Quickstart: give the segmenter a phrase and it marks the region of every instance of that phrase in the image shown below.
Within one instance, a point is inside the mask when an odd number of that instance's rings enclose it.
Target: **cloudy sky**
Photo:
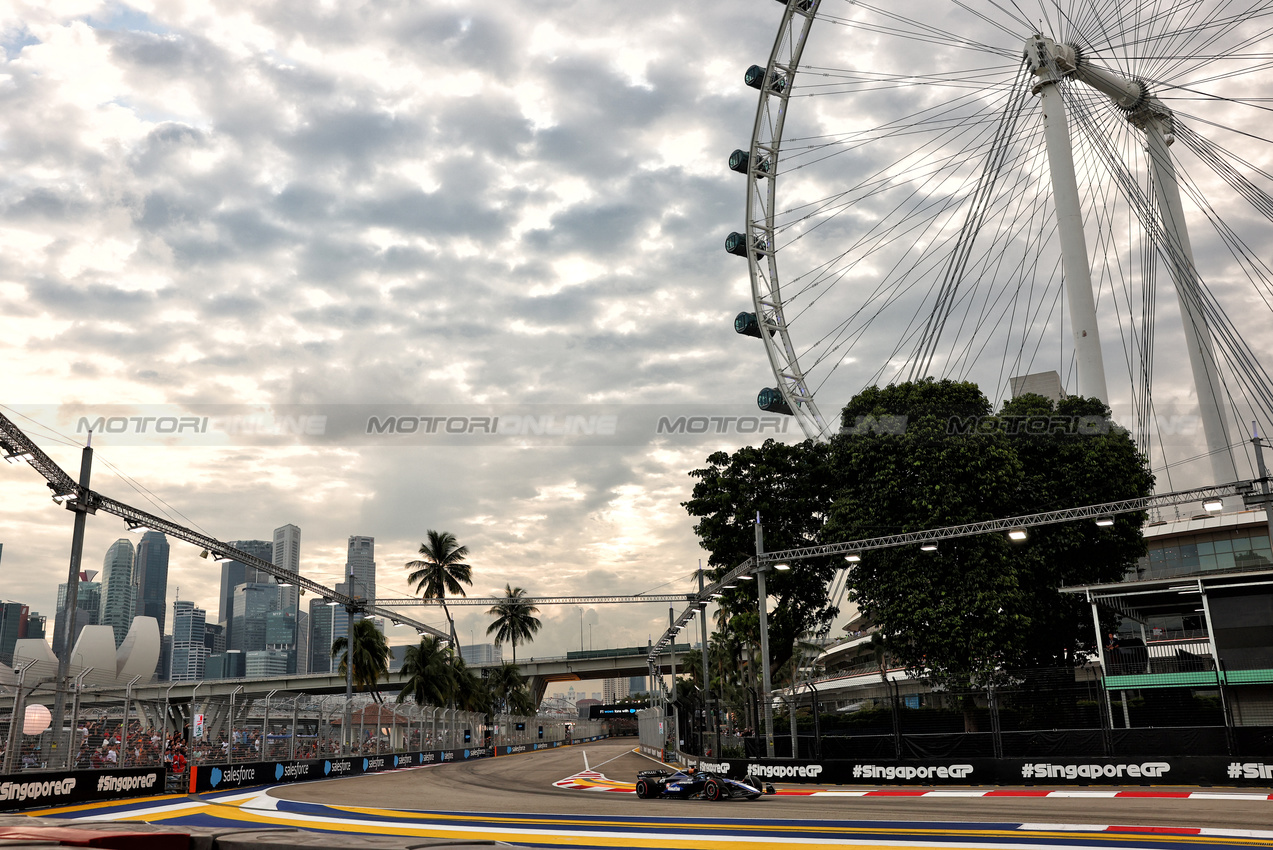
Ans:
[[[658,438],[658,416],[754,413],[755,391],[774,382],[758,342],[734,335],[732,317],[751,303],[745,263],[722,252],[723,236],[743,223],[744,180],[724,167],[728,153],[750,139],[757,94],[741,81],[746,65],[765,62],[782,9],[776,3],[599,3],[516,0],[481,6],[457,2],[9,2],[0,4],[0,348],[6,365],[1,403],[68,471],[77,469],[80,416],[238,416],[326,423],[314,434],[279,436],[212,431],[175,438],[125,433],[95,435],[94,489],[227,540],[263,538],[285,522],[302,527],[302,572],[322,582],[339,580],[348,535],[375,536],[381,595],[409,595],[403,568],[430,529],[448,530],[471,549],[475,595],[497,594],[508,583],[538,595],[688,591],[701,553],[683,510],[692,470],[710,451],[749,443],[752,437]],[[9,467],[0,477],[3,596],[52,614],[57,583],[65,579],[72,516],[54,507],[38,475]],[[370,416],[581,416],[579,439],[477,434],[373,440],[358,425]],[[600,607],[581,612],[595,647],[642,644],[666,625],[666,606]],[[168,592],[214,609],[218,572],[190,546],[174,544]],[[579,646],[580,610],[546,607],[542,634],[525,654],[557,654]],[[102,514],[89,520],[84,565],[95,569],[123,523]],[[822,59],[873,67],[870,39],[823,48]],[[457,609],[460,640],[480,639],[489,620],[476,609]],[[881,352],[901,330],[881,327]]]
[[[205,410],[198,405],[291,405],[377,411],[424,403],[463,413],[478,405],[532,404],[595,414],[599,405],[741,405],[745,411],[768,375],[763,355],[734,336],[731,317],[748,303],[745,264],[730,263],[718,246],[741,216],[742,184],[723,167],[730,150],[747,142],[756,97],[740,81],[746,64],[763,59],[777,19],[767,7],[705,29],[705,9],[558,2],[460,3],[77,3],[0,5],[2,140],[0,144],[0,348],[7,363],[4,401],[40,420],[30,431],[65,469],[78,468],[79,413]],[[303,572],[320,580],[338,580],[349,534],[375,536],[381,594],[408,595],[403,568],[430,529],[447,529],[471,549],[475,594],[494,594],[508,582],[537,594],[633,593],[651,589],[684,590],[701,554],[682,508],[692,469],[714,446],[624,439],[561,445],[513,440],[385,447],[338,439],[242,446],[234,440],[164,442],[98,434],[94,488],[226,539],[266,538],[284,522],[303,528]],[[4,595],[51,614],[57,582],[65,580],[71,516],[51,505],[40,477],[12,469],[2,476]],[[667,618],[666,606],[589,609],[594,646],[642,644]],[[174,545],[168,592],[215,608],[216,569],[189,546]],[[548,607],[535,653],[578,648],[580,611]],[[89,520],[84,565],[96,568],[123,523],[101,515]],[[482,634],[489,618],[461,608],[457,628]]]

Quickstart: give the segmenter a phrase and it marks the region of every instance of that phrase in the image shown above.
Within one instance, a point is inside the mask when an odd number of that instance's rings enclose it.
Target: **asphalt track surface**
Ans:
[[[1035,847],[1134,848],[1273,847],[1273,789],[1115,788],[1106,786],[1020,789],[1035,796],[1011,796],[1013,789],[943,788],[916,797],[910,787],[906,796],[880,794],[871,787],[827,788],[831,795],[807,795],[814,786],[777,784],[779,794],[752,801],[639,800],[629,789],[638,771],[657,764],[634,752],[631,738],[510,756],[192,798],[180,797],[34,813],[62,817],[215,825],[283,825],[355,834],[401,834],[503,841],[541,847],[887,847],[1016,848]]]

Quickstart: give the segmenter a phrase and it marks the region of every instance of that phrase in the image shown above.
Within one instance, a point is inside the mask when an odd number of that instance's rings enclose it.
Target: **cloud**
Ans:
[[[757,103],[742,70],[766,59],[782,12],[780,4],[647,4],[609,7],[529,0],[492,5],[176,2],[147,7],[44,8],[0,13],[0,108],[7,118],[0,150],[0,349],[6,361],[6,402],[41,409],[33,429],[68,470],[77,467],[75,415],[100,405],[337,404],[746,404],[774,380],[760,341],[734,334],[733,315],[753,309],[746,261],[723,253],[724,235],[744,227],[747,182],[724,166],[730,150],[748,147]],[[701,554],[684,511],[692,469],[716,446],[356,446],[332,438],[322,444],[125,446],[98,435],[101,489],[231,539],[263,538],[288,521],[304,529],[303,570],[334,581],[350,534],[376,536],[385,588],[406,596],[401,567],[430,528],[451,530],[474,551],[475,592],[497,592],[507,581],[539,594],[627,594],[660,586],[683,591]],[[889,223],[896,200],[867,192],[824,220],[813,213],[894,163],[919,130],[862,148],[846,140],[872,120],[959,101],[983,121],[951,124],[971,134],[993,125],[992,92],[963,69],[1015,62],[1021,42],[934,10],[932,25],[1007,46],[988,58],[959,40],[891,39],[885,31],[840,26],[815,29],[786,119],[790,168],[779,176],[780,279],[802,365],[829,379],[820,392],[829,413],[876,370],[896,369],[940,265],[924,268],[886,314],[868,323],[883,273],[910,262],[893,251],[903,233],[934,245],[953,233],[950,220],[921,231]],[[67,524],[28,469],[0,477],[0,508],[12,521],[5,541],[6,593],[49,612],[66,568]],[[1042,264],[1030,287],[1039,348],[974,345],[968,374],[996,383],[1007,351],[1024,365],[1066,369],[1058,274]],[[606,641],[640,645],[667,620],[661,606],[595,607]],[[987,275],[1007,242],[1048,228],[1044,207],[1004,203],[980,260]],[[962,339],[961,320],[987,331],[1012,324],[1005,288],[969,291],[948,340]],[[175,545],[171,587],[215,611],[215,574],[185,546]],[[551,608],[531,654],[558,654],[577,645],[577,611]],[[85,562],[94,565],[120,531],[112,519],[92,518]],[[1173,405],[1184,367],[1164,355],[1159,390]],[[850,271],[818,269],[852,244],[861,262]],[[1260,246],[1259,219],[1236,215],[1246,239]],[[1217,237],[1198,235],[1199,256],[1220,257]],[[460,625],[484,632],[482,612],[462,609]],[[1268,322],[1249,335],[1258,352],[1269,350]],[[1249,289],[1238,300],[1253,317],[1265,308]],[[1043,162],[1024,140],[1016,167]],[[1226,258],[1220,291],[1243,279]],[[1030,103],[1022,138],[1032,140],[1038,113]],[[921,84],[911,75],[935,62],[941,71]],[[847,315],[861,320],[860,334],[837,331]],[[919,184],[935,192],[956,186],[935,176]],[[1127,297],[1106,284],[1103,308]],[[1119,342],[1109,342],[1106,363],[1122,362]],[[1172,308],[1166,295],[1157,303],[1165,326]]]

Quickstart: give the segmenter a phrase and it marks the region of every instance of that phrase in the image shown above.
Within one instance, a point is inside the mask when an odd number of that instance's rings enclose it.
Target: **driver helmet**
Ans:
[[[696,767],[689,767],[685,772],[689,775],[695,775],[698,771]]]

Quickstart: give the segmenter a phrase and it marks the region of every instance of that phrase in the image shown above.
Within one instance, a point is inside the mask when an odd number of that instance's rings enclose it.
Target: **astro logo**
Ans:
[[[367,770],[368,764],[368,760],[364,758],[363,761],[363,771],[366,772]]]
[[[463,758],[466,759],[466,760],[470,758],[470,751],[465,749]]]
[[[223,777],[222,771],[218,768],[214,767],[211,772],[210,779],[210,784],[214,789],[219,785]]]
[[[284,766],[280,763],[276,763],[275,776],[276,780],[282,780],[284,773]]]
[[[324,761],[324,774],[325,776],[330,774],[332,769],[332,765],[330,761]]]

